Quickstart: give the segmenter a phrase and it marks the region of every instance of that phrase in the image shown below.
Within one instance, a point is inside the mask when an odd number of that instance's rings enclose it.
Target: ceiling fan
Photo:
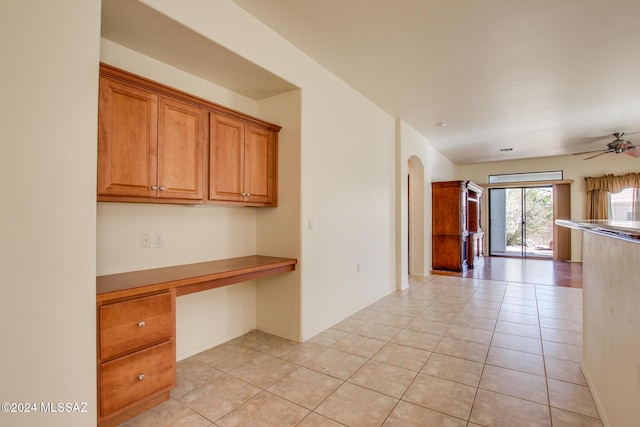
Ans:
[[[617,132],[612,134],[615,140],[607,144],[607,147],[603,150],[599,150],[576,153],[573,154],[578,155],[596,153],[600,153],[583,159],[586,160],[590,159],[609,153],[625,153],[631,156],[636,157],[640,157],[640,146],[633,145],[630,141],[622,139],[624,132]]]

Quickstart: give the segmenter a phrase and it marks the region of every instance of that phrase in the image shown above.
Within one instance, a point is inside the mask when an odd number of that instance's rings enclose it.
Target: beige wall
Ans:
[[[87,426],[96,424],[95,309],[95,199],[97,106],[100,0],[27,1],[5,0],[0,3],[0,49],[2,56],[0,119],[0,180],[3,184],[0,208],[0,263],[2,296],[0,300],[0,393],[2,402],[36,402],[38,413],[0,413],[0,426]],[[87,402],[86,413],[40,413],[40,402]]]
[[[589,156],[561,156],[528,160],[496,162],[465,166],[458,166],[456,172],[458,179],[469,179],[479,184],[488,183],[488,175],[527,172],[564,170],[564,179],[574,180],[571,186],[571,213],[572,219],[586,219],[586,186],[584,178],[590,176],[598,176],[611,173],[616,174],[622,174],[638,170],[638,160],[625,154],[607,154],[594,159],[582,160]],[[582,237],[579,231],[572,230],[572,260],[579,262],[582,258]],[[488,232],[488,212],[487,203],[488,197],[484,197],[483,203],[484,207],[483,228]],[[485,239],[485,243],[487,246],[489,241]]]
[[[640,329],[640,290],[637,273],[640,262],[640,244],[584,232],[585,245],[583,274],[584,302],[583,350],[582,367],[601,418],[605,427],[628,427],[637,426],[640,415],[640,343],[637,336]]]
[[[301,110],[301,90],[295,90],[279,96],[272,97],[259,103],[259,111],[265,119],[281,125],[282,129],[279,134],[278,152],[279,160],[279,204],[277,209],[257,209],[257,252],[296,258],[300,260],[301,252],[301,222],[300,201],[301,191],[300,168]],[[301,340],[301,297],[300,274],[303,263],[299,263],[295,272],[259,280],[256,289],[257,296],[256,309],[256,321],[258,329],[295,340]]]
[[[230,1],[210,3],[193,0],[178,2],[162,0],[145,0],[146,4],[261,67],[301,88],[299,117],[300,123],[299,221],[280,229],[280,233],[300,233],[300,239],[300,339],[307,339],[395,289],[394,200],[395,195],[394,140],[394,120],[260,22]],[[268,311],[266,305],[260,310],[261,324],[281,327],[286,317],[267,322],[266,318]],[[315,223],[315,230],[309,231],[309,219]],[[283,289],[274,289],[273,299]],[[271,299],[262,294],[259,299],[266,301]]]

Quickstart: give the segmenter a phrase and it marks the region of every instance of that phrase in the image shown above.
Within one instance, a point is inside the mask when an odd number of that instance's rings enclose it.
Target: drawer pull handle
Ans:
[[[138,376],[138,380],[141,381],[143,381],[146,377],[146,375],[144,374],[139,374]]]
[[[146,326],[146,322],[144,321],[140,321],[138,324],[139,327],[141,328],[145,326]]]

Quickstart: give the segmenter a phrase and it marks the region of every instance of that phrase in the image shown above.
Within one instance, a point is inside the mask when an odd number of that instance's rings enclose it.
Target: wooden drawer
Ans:
[[[104,361],[172,337],[173,331],[173,298],[170,292],[100,306],[99,323],[100,360]]]
[[[168,390],[175,385],[175,353],[173,341],[171,340],[114,360],[101,364],[99,368],[100,382],[100,406],[101,416],[105,417],[120,410],[136,404],[147,397],[159,392]]]

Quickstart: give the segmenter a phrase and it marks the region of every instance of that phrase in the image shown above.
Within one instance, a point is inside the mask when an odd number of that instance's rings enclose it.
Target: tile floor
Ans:
[[[178,382],[170,400],[127,422],[125,426],[329,426],[435,426],[439,427],[512,426],[602,426],[588,388],[579,368],[581,356],[581,311],[582,289],[431,275],[426,278],[411,278],[409,289],[390,294],[305,343],[297,343],[256,331],[182,361],[178,362]]]

